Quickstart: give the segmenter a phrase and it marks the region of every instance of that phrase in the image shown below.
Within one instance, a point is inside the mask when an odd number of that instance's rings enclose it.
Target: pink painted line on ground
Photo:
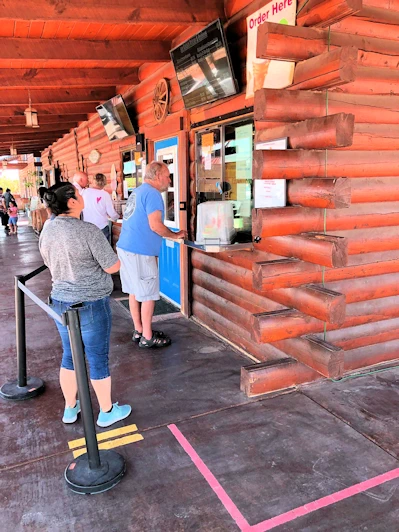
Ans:
[[[373,488],[389,481],[399,478],[399,467],[388,472],[349,487],[317,500],[270,519],[266,520],[251,527],[251,532],[266,532],[276,527],[291,521],[299,517],[306,515],[322,508],[336,503]]]
[[[279,515],[252,526],[246,520],[212,473],[176,425],[173,424],[168,426],[169,429],[199,470],[242,532],[266,532],[276,527],[318,510],[336,503],[392,480],[399,478],[399,468],[394,469],[385,473],[354,485]]]
[[[227,511],[236,523],[242,532],[251,530],[250,526],[236,506],[213,474],[205,464],[191,445],[181,432],[176,425],[173,424],[168,426],[169,429],[196,466],[224,506]]]

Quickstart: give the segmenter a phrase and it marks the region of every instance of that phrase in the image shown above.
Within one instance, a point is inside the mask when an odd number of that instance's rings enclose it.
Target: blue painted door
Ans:
[[[178,162],[178,140],[176,136],[172,138],[155,142],[155,159],[164,162],[168,165],[171,176],[171,187],[163,195],[165,206],[165,217],[164,222],[167,227],[173,231],[179,231],[179,185]],[[159,259],[160,283],[160,293],[179,307],[181,302],[180,295],[180,244],[172,240],[164,239],[162,243],[161,253]]]

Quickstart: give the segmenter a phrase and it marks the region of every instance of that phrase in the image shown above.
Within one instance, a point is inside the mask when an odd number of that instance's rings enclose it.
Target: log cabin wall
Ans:
[[[326,1],[299,1],[297,27],[266,23],[258,31],[258,58],[296,61],[293,85],[283,90],[260,90],[254,100],[255,141],[263,142],[287,136],[290,150],[254,152],[253,179],[287,179],[287,208],[253,210],[253,236],[256,240],[254,252],[208,254],[192,252],[193,280],[193,314],[210,327],[267,364],[262,370],[260,391],[275,390],[275,377],[289,356],[297,359],[295,371],[287,373],[286,383],[304,382],[298,369],[305,365],[313,370],[305,379],[312,380],[321,375],[336,378],[349,371],[399,358],[399,237],[399,195],[398,62],[399,2],[380,2],[373,0],[332,2]],[[242,61],[245,57],[245,19],[236,16],[227,29]],[[192,208],[191,231],[195,228],[194,145],[190,149]],[[203,120],[212,116],[212,109],[199,112]],[[243,388],[248,392],[248,374],[243,375]]]

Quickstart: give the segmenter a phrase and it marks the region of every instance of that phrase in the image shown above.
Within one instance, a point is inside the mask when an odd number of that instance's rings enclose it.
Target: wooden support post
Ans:
[[[362,0],[309,0],[298,13],[297,20],[297,24],[300,26],[308,26],[324,28],[336,23],[343,19],[359,12],[362,8]]]
[[[327,107],[326,92],[320,92],[267,89],[262,89],[255,92],[254,101],[254,115],[255,121],[282,122],[293,122],[325,116]],[[332,114],[341,113],[354,114],[356,123],[383,124],[392,124],[397,126],[398,118],[399,96],[393,95],[380,96],[376,95],[358,95],[335,92],[328,92],[328,112]],[[396,175],[394,173],[384,175]]]
[[[314,381],[321,377],[318,373],[304,365],[290,358],[284,358],[277,361],[267,362],[255,365],[245,366],[241,368],[241,378],[240,389],[249,397],[253,397],[259,395],[286,389],[298,385]]]
[[[358,49],[354,47],[342,47],[332,51],[326,52],[318,56],[297,63],[295,68],[293,84],[287,89],[303,90],[326,89],[339,86],[356,80],[357,65]]]
[[[258,58],[288,60],[298,62],[324,53],[337,47],[354,46],[360,50],[393,56],[399,56],[399,45],[397,40],[386,39],[348,33],[343,33],[319,29],[265,22],[258,27],[256,54]]]
[[[312,178],[365,177],[382,177],[396,174],[399,166],[399,152],[395,151],[368,152],[350,151],[329,151],[326,159],[326,152],[322,150],[254,150],[253,155],[253,179],[291,179]]]
[[[323,149],[349,146],[353,143],[354,118],[353,114],[338,113],[338,114],[303,121],[295,123],[290,123],[277,127],[258,130],[255,135],[255,143],[266,142],[280,138],[288,137],[289,146],[294,149]]]
[[[334,231],[334,234],[340,235],[337,231],[367,229],[378,227],[385,228],[399,225],[399,202],[384,202],[382,203],[375,203],[355,204],[343,210],[331,210],[325,211],[321,209],[301,207],[290,207],[263,209],[254,209],[252,222],[253,234],[265,238],[275,236],[292,235],[317,231]]]
[[[288,182],[287,192],[288,202],[293,205],[298,205],[304,207],[336,209],[348,208],[351,203],[351,180],[344,178],[339,178],[334,180],[326,179],[313,179],[293,180]]]
[[[316,264],[333,268],[346,266],[348,253],[348,244],[347,239],[331,235],[317,234],[302,234],[304,235],[282,236],[278,236],[267,238],[263,238],[256,246],[258,250],[266,251],[287,257],[292,257]]]
[[[274,344],[278,349],[326,377],[331,378],[337,378],[342,376],[344,369],[344,351],[340,348],[313,335],[309,335],[301,338],[288,339],[277,342]]]

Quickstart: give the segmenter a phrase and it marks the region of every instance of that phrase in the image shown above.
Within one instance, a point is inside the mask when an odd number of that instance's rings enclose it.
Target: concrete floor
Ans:
[[[112,301],[113,319],[112,342],[110,357],[115,401],[133,404],[133,414],[115,427],[135,425],[143,440],[116,448],[127,461],[127,473],[120,484],[108,492],[93,496],[76,495],[67,488],[62,473],[73,457],[67,443],[83,436],[81,420],[70,426],[61,424],[63,401],[58,383],[60,343],[54,323],[31,300],[26,301],[29,374],[43,378],[47,391],[41,396],[19,404],[0,400],[0,511],[2,532],[75,531],[145,532],[265,530],[290,531],[399,531],[398,440],[399,368],[339,382],[321,381],[286,394],[249,400],[239,390],[240,367],[249,363],[247,359],[193,322],[173,314],[156,325],[173,337],[173,345],[163,350],[143,351],[130,341],[132,328],[128,312],[117,300]],[[0,372],[2,383],[15,378],[15,340],[13,276],[30,272],[41,264],[36,237],[29,227],[21,227],[19,236],[10,237],[0,234],[0,309],[1,331]],[[50,273],[44,272],[26,284],[43,300],[47,299],[50,287]],[[312,510],[293,520],[283,514],[325,497],[327,506],[316,502]],[[330,496],[347,488],[345,497],[335,502]],[[351,487],[377,477],[377,481],[360,489]],[[99,407],[93,397],[95,417]],[[392,481],[382,475],[392,471]]]

